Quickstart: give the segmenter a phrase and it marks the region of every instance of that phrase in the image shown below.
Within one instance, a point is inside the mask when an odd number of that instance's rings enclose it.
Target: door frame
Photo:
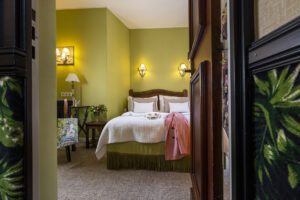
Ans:
[[[300,16],[259,39],[255,40],[255,3],[251,0],[229,0],[230,34],[230,81],[231,87],[230,91],[231,99],[231,118],[230,122],[231,128],[231,143],[232,197],[233,200],[244,199],[253,199],[255,194],[255,172],[252,164],[254,155],[252,145],[252,126],[251,113],[252,103],[251,84],[253,73],[260,71],[265,71],[278,67],[284,63],[290,63],[298,60],[300,63],[300,38],[296,39],[295,35],[300,32]],[[281,49],[275,49],[280,45]]]
[[[23,174],[24,178],[23,183],[24,184],[23,195],[24,199],[31,200],[33,195],[33,182],[32,178],[33,174],[32,165],[32,27],[31,29],[32,21],[32,5],[31,0],[24,0],[18,1],[14,0],[2,0],[0,10],[4,13],[0,17],[0,22],[2,22],[2,28],[0,36],[0,76],[6,76],[15,77],[23,81],[23,108],[24,112],[23,119],[24,130],[23,155]]]
[[[230,37],[229,52],[230,60],[229,64],[230,68],[230,81],[231,87],[230,91],[231,101],[231,118],[230,122],[231,130],[231,135],[230,139],[231,143],[231,179],[232,187],[231,196],[233,200],[243,199],[247,199],[247,195],[251,194],[252,188],[247,187],[250,181],[248,178],[247,173],[251,173],[249,166],[247,168],[247,163],[249,163],[250,156],[246,157],[245,155],[249,155],[249,149],[246,148],[247,138],[249,136],[247,127],[249,123],[244,119],[247,119],[249,112],[247,106],[249,99],[243,98],[248,96],[247,89],[247,83],[246,79],[248,76],[246,68],[248,59],[248,48],[254,39],[254,3],[250,0],[231,0],[229,3],[229,33]]]

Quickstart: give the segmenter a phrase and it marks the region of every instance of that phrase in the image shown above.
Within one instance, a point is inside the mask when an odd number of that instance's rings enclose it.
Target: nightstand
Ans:
[[[99,133],[99,137],[100,137],[102,130],[106,124],[108,122],[104,121],[94,121],[90,122],[87,122],[86,125],[86,148],[89,148],[90,147],[90,143],[89,138],[90,128],[92,131],[92,145],[95,146],[96,146],[96,131],[100,132]]]

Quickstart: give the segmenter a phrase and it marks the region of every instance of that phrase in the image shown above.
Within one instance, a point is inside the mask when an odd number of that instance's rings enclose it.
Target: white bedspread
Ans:
[[[95,154],[98,159],[100,159],[105,155],[106,151],[106,144],[125,142],[134,141],[141,143],[156,143],[165,141],[164,126],[164,121],[166,117],[169,113],[158,113],[161,117],[157,119],[148,119],[145,117],[146,113],[139,113],[127,112],[122,115],[111,120],[107,123],[103,130],[99,139]],[[183,113],[189,121],[190,114],[188,113]]]

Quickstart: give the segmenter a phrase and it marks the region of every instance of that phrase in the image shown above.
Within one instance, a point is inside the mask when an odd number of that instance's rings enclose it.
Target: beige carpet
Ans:
[[[67,164],[66,159],[65,150],[58,150],[58,199],[61,200],[181,200],[190,199],[190,193],[191,183],[189,173],[160,172],[141,170],[121,170],[117,171],[113,170],[107,170],[105,160],[98,162],[94,155],[94,149],[87,150],[83,147],[79,147],[76,152],[72,152],[72,162]]]
[[[68,163],[66,160],[65,150],[58,150],[58,200],[182,200],[189,199],[191,183],[189,173],[160,172],[141,170],[120,170],[118,171],[106,169],[106,160],[97,161],[94,155],[94,148],[87,150],[81,145],[76,152],[72,152],[72,162]],[[229,167],[224,172],[224,200],[230,200],[229,193]],[[228,159],[226,164],[229,164]]]

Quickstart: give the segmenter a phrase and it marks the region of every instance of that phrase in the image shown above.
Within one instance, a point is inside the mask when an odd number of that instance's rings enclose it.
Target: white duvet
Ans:
[[[145,116],[150,114],[148,113],[140,113],[126,112],[126,113],[109,121],[103,129],[100,137],[98,143],[95,154],[98,159],[101,159],[106,153],[106,144],[134,141],[141,143],[157,143],[165,141],[164,126],[164,121],[166,117],[169,113],[158,113],[160,116],[160,118],[154,119],[149,119]],[[189,121],[190,114],[188,113],[183,113]]]

